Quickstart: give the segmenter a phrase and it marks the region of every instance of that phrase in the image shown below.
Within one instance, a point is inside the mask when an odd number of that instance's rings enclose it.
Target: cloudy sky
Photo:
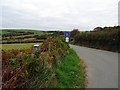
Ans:
[[[118,1],[120,0],[2,0],[2,28],[24,28],[33,29],[52,30],[71,30],[75,28],[79,29],[81,31],[92,30],[96,27],[100,26],[102,27],[107,26],[111,26],[118,25]]]

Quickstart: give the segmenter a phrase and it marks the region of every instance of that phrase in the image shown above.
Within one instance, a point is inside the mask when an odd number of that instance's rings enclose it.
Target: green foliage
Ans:
[[[98,48],[112,51],[120,52],[120,49],[118,47],[120,46],[119,42],[120,26],[115,27],[117,26],[113,27],[108,27],[102,28],[98,27],[94,29],[96,30],[93,31],[81,33],[77,34],[74,38],[74,44],[77,44],[85,46],[90,47]]]
[[[64,57],[64,56],[69,54],[68,47],[67,43],[63,42],[64,41],[59,38],[58,37],[56,38],[49,38],[45,41],[43,43],[40,50],[34,51],[33,48],[26,49],[20,50],[10,50],[6,52],[4,51],[2,51],[3,69],[3,88],[15,88],[19,87],[24,88],[41,88],[50,87],[52,84],[54,87],[53,80],[54,82],[56,78],[54,73],[52,67],[55,63],[56,65],[60,62],[57,60],[59,60]]]
[[[85,79],[82,63],[80,61],[78,56],[76,55],[75,50],[74,52],[71,48],[70,50],[69,48],[70,54],[68,55],[64,58],[62,60],[59,66],[59,67],[54,68],[54,71],[56,75],[56,78],[58,82],[56,86],[53,88],[85,88],[84,85],[84,79]]]
[[[74,37],[78,34],[80,33],[78,29],[74,29],[74,30],[70,32],[70,37]]]

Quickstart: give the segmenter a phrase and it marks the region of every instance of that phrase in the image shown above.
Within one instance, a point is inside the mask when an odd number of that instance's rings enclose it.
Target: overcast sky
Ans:
[[[2,0],[2,28],[24,28],[33,29],[52,30],[71,30],[75,28],[79,29],[81,31],[92,30],[96,27],[100,26],[102,27],[107,26],[111,26],[118,25],[118,1],[120,0]]]

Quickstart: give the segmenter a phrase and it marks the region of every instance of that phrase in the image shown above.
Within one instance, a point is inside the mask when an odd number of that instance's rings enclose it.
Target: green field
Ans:
[[[50,34],[54,34],[53,33],[45,31],[35,30],[2,30],[2,44],[8,44],[12,43],[10,44],[15,43],[35,43],[44,41],[46,38],[47,40],[47,38]]]
[[[44,41],[42,39],[40,40],[36,40],[36,38],[28,38],[26,39],[16,39],[4,40],[1,42],[20,42],[33,41]]]
[[[41,30],[28,30],[20,29],[22,30],[18,29],[7,29],[9,30],[5,29],[3,30],[0,30],[1,31],[2,31],[2,34],[6,34],[11,33],[9,31],[22,32],[33,32],[35,34],[42,34],[49,33]]]
[[[36,35],[40,35],[39,36],[42,34],[33,34],[29,35],[25,35],[17,36],[12,36],[12,38],[13,38],[16,39],[14,38],[26,37],[32,37]],[[7,38],[11,38],[9,37],[4,37]]]
[[[43,43],[22,43],[20,44],[2,44],[2,49],[5,50],[18,49],[18,50],[23,49],[27,49],[31,47],[36,44],[42,45],[41,44]]]

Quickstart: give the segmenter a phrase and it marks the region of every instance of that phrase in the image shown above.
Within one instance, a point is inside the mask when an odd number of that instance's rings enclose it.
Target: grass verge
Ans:
[[[85,80],[85,74],[82,63],[74,50],[70,49],[69,48],[69,53],[70,51],[69,55],[65,56],[61,61],[61,63],[57,66],[53,68],[54,72],[55,72],[57,81],[57,85],[51,88],[85,88],[84,82]]]

